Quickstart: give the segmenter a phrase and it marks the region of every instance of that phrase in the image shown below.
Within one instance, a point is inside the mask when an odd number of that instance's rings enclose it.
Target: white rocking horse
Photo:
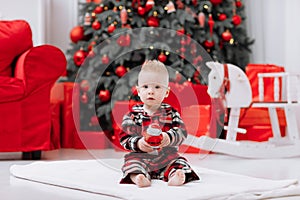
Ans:
[[[275,81],[274,86],[275,93],[280,92],[278,78],[280,77],[287,83],[282,86],[290,86],[290,77],[295,76],[287,73],[266,73],[258,74],[259,82],[259,90],[260,102],[252,102],[252,93],[250,83],[245,73],[237,66],[230,64],[222,64],[215,62],[208,62],[207,65],[211,70],[208,77],[208,94],[213,98],[219,98],[222,92],[222,88],[226,87],[225,99],[230,112],[228,122],[228,126],[223,128],[227,131],[226,139],[213,138],[206,136],[202,136],[199,138],[189,138],[192,143],[199,148],[204,150],[241,157],[250,158],[279,158],[300,156],[300,132],[297,126],[295,111],[295,107],[300,105],[300,93],[298,90],[298,95],[296,100],[292,100],[289,90],[285,92],[288,100],[280,101],[278,99],[278,94],[274,94],[276,102],[263,102],[263,77],[274,77]],[[268,108],[272,129],[273,137],[264,142],[246,141],[236,141],[237,133],[244,133],[247,131],[238,127],[241,108],[246,108],[250,106],[253,107],[264,107]],[[287,133],[285,137],[281,137],[276,108],[283,108],[285,113],[287,125]],[[297,86],[300,82],[300,75],[296,75]]]

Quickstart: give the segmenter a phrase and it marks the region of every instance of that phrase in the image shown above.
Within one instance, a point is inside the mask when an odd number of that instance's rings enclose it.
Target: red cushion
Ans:
[[[15,58],[33,46],[32,39],[32,33],[29,25],[26,21],[22,20],[13,20],[9,21],[0,21],[0,57],[0,76],[11,76],[12,72],[11,65]]]

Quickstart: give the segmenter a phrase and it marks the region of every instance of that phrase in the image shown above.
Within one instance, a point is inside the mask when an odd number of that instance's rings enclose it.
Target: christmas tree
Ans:
[[[80,13],[79,24],[71,30],[70,37],[72,42],[71,47],[67,52],[68,60],[68,81],[77,81],[80,88],[80,128],[88,130],[99,130],[98,121],[102,130],[112,130],[111,117],[111,108],[114,101],[133,99],[138,100],[134,87],[136,83],[133,76],[125,76],[129,73],[136,74],[135,68],[140,65],[147,59],[157,59],[174,69],[170,74],[171,81],[182,83],[186,81],[195,84],[206,84],[208,71],[205,62],[211,59],[223,63],[231,63],[244,68],[249,62],[250,45],[254,42],[246,35],[244,6],[242,0],[129,0],[88,0],[79,3]]]

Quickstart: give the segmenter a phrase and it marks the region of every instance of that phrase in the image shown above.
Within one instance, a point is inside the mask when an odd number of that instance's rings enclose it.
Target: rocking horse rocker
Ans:
[[[280,73],[264,73],[258,74],[259,82],[259,92],[260,100],[257,102],[252,102],[252,93],[250,83],[245,73],[237,66],[230,64],[222,64],[215,62],[208,62],[207,65],[211,70],[208,76],[208,94],[213,98],[220,98],[220,95],[223,95],[228,108],[230,108],[230,112],[228,122],[228,126],[223,128],[227,130],[226,139],[212,138],[208,136],[202,136],[197,139],[193,138],[194,142],[198,148],[209,151],[227,154],[240,157],[251,158],[279,158],[300,156],[300,132],[297,126],[295,111],[296,106],[300,106],[300,92],[298,91],[297,99],[293,100],[291,97],[291,91],[288,87],[294,85],[299,86],[300,80],[300,76],[284,72]],[[268,141],[261,142],[249,141],[236,141],[237,133],[246,133],[246,129],[238,128],[241,108],[251,107],[263,107],[268,108],[269,115],[271,123],[273,135]],[[263,77],[274,77],[274,93],[275,102],[263,102]],[[276,108],[280,108],[284,109],[287,126],[287,134],[283,137],[281,136]],[[285,92],[286,100],[282,101],[279,100],[279,77],[282,77],[282,86],[287,86],[287,90]],[[290,84],[293,77],[297,82],[297,84]],[[225,86],[226,90],[225,96],[222,92]]]

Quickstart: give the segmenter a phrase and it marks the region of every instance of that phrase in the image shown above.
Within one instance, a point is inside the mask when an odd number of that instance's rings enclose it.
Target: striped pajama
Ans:
[[[130,174],[144,174],[149,179],[158,179],[168,181],[169,177],[178,169],[182,169],[186,176],[186,182],[194,180],[199,180],[199,178],[195,172],[191,168],[186,159],[178,154],[178,146],[183,142],[187,135],[184,124],[178,112],[169,105],[164,103],[163,103],[158,111],[151,116],[148,115],[143,109],[143,105],[137,105],[133,107],[131,112],[124,116],[122,125],[123,131],[119,134],[121,144],[125,149],[131,151],[125,155],[124,162],[122,169],[123,173],[123,177],[119,183],[131,183]],[[168,146],[150,153],[147,153],[140,150],[137,145],[138,140],[142,138],[142,131],[145,131],[152,122],[158,123],[164,132],[166,132],[170,138],[170,143]]]

